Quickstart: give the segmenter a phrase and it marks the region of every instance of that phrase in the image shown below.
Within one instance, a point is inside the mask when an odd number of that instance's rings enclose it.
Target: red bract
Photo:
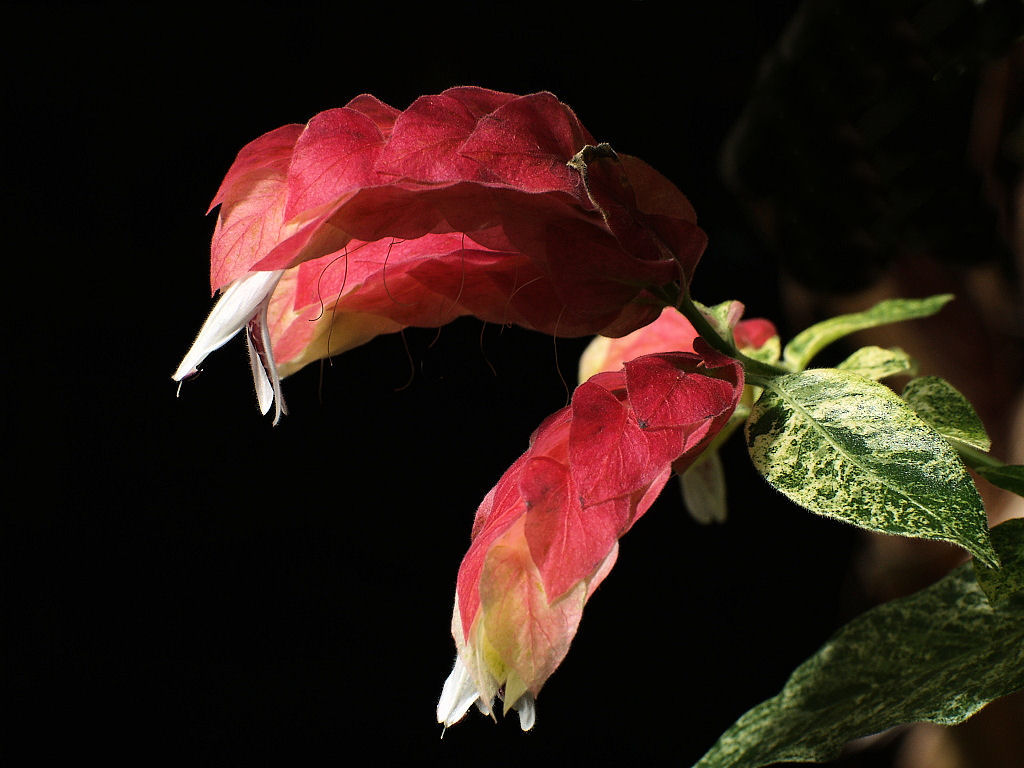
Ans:
[[[637,287],[665,284],[691,274],[705,242],[687,200],[668,182],[635,158],[615,156],[604,144],[600,150],[569,108],[546,92],[521,97],[474,88],[455,88],[435,96],[421,97],[401,114],[386,112],[382,104],[372,118],[365,113],[372,97],[362,96],[348,106],[316,115],[297,138],[280,195],[287,225],[272,248],[253,251],[247,264],[238,261],[230,270],[218,270],[221,285],[250,271],[283,269],[340,250],[352,240],[371,242],[385,238],[414,239],[429,233],[461,232],[490,250],[524,253],[560,288],[578,290],[581,277],[591,290],[616,288],[625,282]],[[565,296],[592,318],[597,314],[590,297]],[[621,308],[604,306],[603,314],[614,315]],[[222,258],[215,243],[213,263]]]
[[[771,321],[761,318],[752,318],[752,319],[739,322],[733,329],[735,345],[741,350],[747,351],[759,349],[778,335],[775,326]]]
[[[689,280],[706,242],[690,205],[678,189],[646,164],[595,142],[570,109],[547,92],[523,96],[465,87],[418,99],[402,113],[367,95],[313,117],[306,126],[286,125],[246,145],[230,169],[212,203],[221,207],[211,249],[211,288],[225,290],[250,281],[260,290],[235,290],[232,307],[216,311],[174,377],[179,380],[194,372],[200,361],[251,318],[255,366],[274,379],[318,358],[350,348],[377,334],[410,325],[434,327],[468,313],[494,323],[513,323],[554,335],[624,334],[653,320],[659,311],[648,290]]]
[[[698,351],[650,355],[627,362],[621,371],[599,374],[577,388],[570,405],[547,419],[534,433],[528,451],[514,463],[480,505],[473,527],[473,541],[459,571],[453,629],[460,656],[438,708],[439,720],[451,725],[477,700],[485,712],[503,685],[506,708],[521,703],[532,711],[532,698],[564,657],[578,624],[584,603],[613,565],[619,539],[650,506],[673,471],[685,471],[729,419],[744,388],[741,366],[697,341]]]

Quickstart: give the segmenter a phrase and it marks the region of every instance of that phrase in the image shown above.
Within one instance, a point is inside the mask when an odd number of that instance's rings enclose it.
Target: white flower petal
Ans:
[[[437,708],[437,721],[447,728],[462,719],[474,703],[479,703],[479,694],[468,670],[458,655],[452,670],[444,684]]]
[[[254,344],[251,335],[247,333],[246,338],[250,364],[256,390],[257,397],[260,410],[263,415],[267,414],[274,399],[274,389]]]
[[[522,731],[528,731],[534,726],[536,717],[536,707],[535,700],[532,694],[528,692],[520,697],[512,707],[518,712]]]
[[[265,299],[271,295],[281,277],[283,270],[267,272],[253,272],[235,281],[225,290],[208,317],[192,346],[173,375],[174,380],[181,381],[197,372],[199,364],[211,353],[225,344],[248,323]]]
[[[281,386],[281,380],[273,354],[268,318],[270,299],[269,295],[261,304],[255,317],[250,320],[246,329],[246,338],[251,370],[254,380],[259,407],[263,415],[268,414],[271,404],[276,403],[274,426],[278,423],[282,414],[287,413]]]

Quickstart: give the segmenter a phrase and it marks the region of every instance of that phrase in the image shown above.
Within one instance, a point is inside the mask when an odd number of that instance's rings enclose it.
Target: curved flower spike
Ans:
[[[447,726],[460,720],[473,703],[490,715],[495,697],[502,696],[506,710],[518,707],[523,727],[534,722],[533,700],[567,652],[587,601],[615,563],[619,539],[649,507],[674,471],[691,463],[729,420],[743,389],[742,367],[698,342],[698,352],[649,355],[626,363],[622,371],[597,375],[577,388],[570,405],[546,419],[534,433],[528,450],[513,464],[483,501],[474,520],[472,544],[459,570],[452,630],[459,656],[438,705],[438,720]]]
[[[648,291],[690,279],[707,241],[685,196],[649,165],[595,142],[570,109],[548,92],[522,96],[463,86],[420,98],[402,113],[367,95],[315,116],[305,126],[287,125],[246,145],[228,172],[210,207],[221,206],[211,249],[211,288],[225,292],[199,337],[219,341],[252,321],[270,338],[254,371],[272,383],[312,361],[350,349],[378,335],[410,326],[437,327],[468,313],[494,323],[512,323],[558,336],[621,335],[652,321],[659,311]],[[234,298],[267,278],[251,277],[260,273],[281,275],[269,294],[265,323],[254,306],[248,319]],[[197,343],[174,376],[180,382],[215,346]],[[257,383],[267,397],[278,388]]]

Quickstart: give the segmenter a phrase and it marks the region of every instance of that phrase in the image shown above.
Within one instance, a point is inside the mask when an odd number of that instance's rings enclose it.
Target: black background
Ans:
[[[170,376],[208,311],[209,200],[239,148],[257,135],[369,92],[398,107],[452,85],[474,84],[518,93],[549,89],[572,106],[594,136],[652,163],[690,196],[711,239],[693,289],[705,304],[739,297],[754,315],[778,316],[774,268],[718,177],[719,147],[746,101],[762,56],[775,42],[797,3],[609,4],[606,10],[556,5],[337,3],[289,7],[212,5],[195,13],[180,6],[11,6],[4,8],[5,208],[9,217],[8,325],[16,352],[7,362],[8,579],[14,610],[8,623],[8,693],[19,714],[7,730],[41,762],[58,753],[132,764],[328,764],[350,758],[385,764],[692,764],[744,710],[777,691],[791,670],[846,618],[841,598],[854,533],[785,504],[755,475],[738,441],[725,450],[733,513],[726,526],[700,527],[687,517],[673,485],[622,542],[618,566],[589,604],[572,651],[539,697],[537,727],[523,735],[514,717],[492,723],[474,712],[441,739],[433,707],[454,655],[449,626],[454,580],[476,506],[546,414],[564,405],[584,340],[559,340],[463,319],[446,328],[380,338],[320,369],[312,365],[284,383],[291,412],[276,428],[257,413],[242,342],[221,349],[177,400]]]

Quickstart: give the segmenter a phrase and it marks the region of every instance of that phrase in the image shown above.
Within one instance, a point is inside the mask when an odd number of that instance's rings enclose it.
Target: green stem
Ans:
[[[772,380],[778,376],[778,374],[774,373],[769,376],[765,376],[756,372],[745,371],[745,383],[762,389],[769,388]]]
[[[770,378],[791,373],[786,369],[768,364],[748,357],[739,352],[733,343],[721,336],[693,303],[688,293],[684,291],[674,305],[690,322],[698,333],[711,347],[725,355],[740,362],[748,373]]]

